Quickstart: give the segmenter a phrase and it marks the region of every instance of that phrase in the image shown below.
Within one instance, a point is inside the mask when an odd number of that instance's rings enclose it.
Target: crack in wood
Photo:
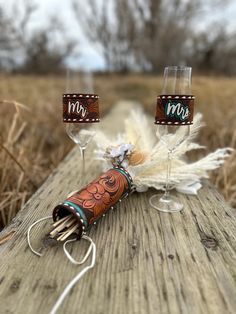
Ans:
[[[192,211],[191,212],[194,218],[195,223],[197,227],[198,232],[200,236],[201,242],[204,246],[204,247],[208,249],[217,250],[219,246],[219,242],[218,241],[215,237],[211,236],[210,236],[206,234],[205,233],[200,226],[199,222],[198,222],[196,214]]]

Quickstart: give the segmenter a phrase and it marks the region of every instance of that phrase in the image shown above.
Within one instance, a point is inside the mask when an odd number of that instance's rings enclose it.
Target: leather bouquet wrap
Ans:
[[[72,213],[78,222],[78,238],[79,240],[86,231],[111,209],[113,209],[113,206],[124,198],[128,196],[132,189],[132,179],[128,172],[124,168],[114,167],[106,172],[90,183],[85,187],[69,196],[66,200],[55,207],[53,211],[53,220],[56,221]]]

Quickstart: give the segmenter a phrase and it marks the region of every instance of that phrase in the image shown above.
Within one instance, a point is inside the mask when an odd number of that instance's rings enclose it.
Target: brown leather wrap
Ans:
[[[109,170],[103,174],[84,188],[70,196],[62,203],[55,207],[53,214],[54,221],[65,216],[70,212],[75,216],[78,222],[78,228],[79,232],[78,237],[79,239],[85,231],[100,218],[121,199],[127,196],[131,190],[132,183],[132,179],[128,173],[123,169],[116,167]]]
[[[63,94],[63,122],[68,123],[95,123],[100,121],[99,114],[99,96],[95,94]]]
[[[181,125],[192,124],[193,119],[194,107],[194,95],[161,95],[157,97],[157,102],[155,120],[155,124],[160,124]]]

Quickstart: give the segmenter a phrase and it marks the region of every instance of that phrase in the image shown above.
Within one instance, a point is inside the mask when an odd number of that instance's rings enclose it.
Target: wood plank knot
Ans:
[[[201,242],[206,248],[214,250],[218,250],[217,249],[219,245],[219,244],[218,240],[212,237],[206,236],[206,237],[201,239]]]

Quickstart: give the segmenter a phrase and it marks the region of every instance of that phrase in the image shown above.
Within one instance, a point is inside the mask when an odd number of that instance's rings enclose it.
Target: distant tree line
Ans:
[[[65,61],[73,52],[75,45],[72,40],[68,39],[65,34],[63,25],[60,20],[54,17],[49,18],[48,23],[42,26],[38,29],[32,30],[29,23],[33,20],[37,7],[32,0],[23,0],[23,5],[16,2],[10,15],[5,12],[3,8],[0,5],[0,70],[24,73],[33,73],[40,74],[57,73],[63,71],[65,67]]]
[[[72,0],[72,9],[76,20],[91,44],[101,54],[105,61],[107,70],[121,72],[135,71],[160,72],[166,64],[179,65],[187,64],[195,67],[199,72],[232,75],[236,75],[236,33],[227,29],[224,17],[217,22],[211,17],[215,15],[220,16],[219,12],[229,4],[230,0],[142,0],[85,0]],[[32,31],[29,26],[31,19],[37,9],[31,0],[22,0],[24,5],[19,9],[16,4],[13,14],[9,17],[0,5],[0,70],[6,70],[27,73],[37,73],[42,74],[59,72],[64,70],[67,59],[74,53],[76,46],[80,44],[79,39],[77,43],[69,38],[65,31],[59,15],[55,18],[50,18],[48,24],[39,29]],[[207,27],[199,29],[199,20]]]
[[[236,73],[236,33],[228,32],[224,18],[217,22],[207,23],[215,14],[219,16],[220,11],[225,8],[230,1],[210,0],[107,0],[98,1],[94,0],[87,0],[87,7],[82,0],[73,0],[73,9],[81,26],[92,44],[99,45],[102,54],[110,71],[124,71],[137,70],[158,72],[167,64],[189,64],[204,72],[216,72],[231,75]],[[199,20],[206,24],[205,29],[200,31],[197,25]]]

